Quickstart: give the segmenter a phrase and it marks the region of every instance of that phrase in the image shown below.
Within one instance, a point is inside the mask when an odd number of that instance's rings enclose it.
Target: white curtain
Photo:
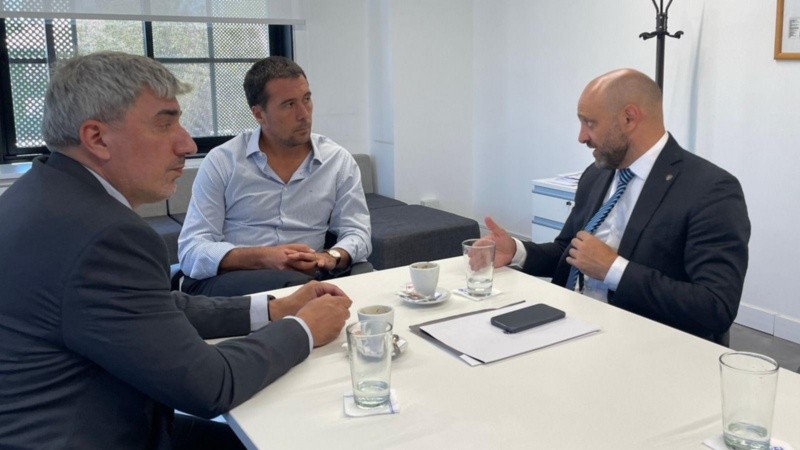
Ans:
[[[305,21],[301,15],[297,0],[0,0],[0,17],[64,18],[129,20],[148,21],[218,22],[304,25]]]

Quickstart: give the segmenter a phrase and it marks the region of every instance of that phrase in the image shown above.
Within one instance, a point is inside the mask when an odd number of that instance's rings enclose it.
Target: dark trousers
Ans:
[[[198,280],[184,275],[181,291],[194,295],[219,296],[237,296],[273,290],[291,286],[301,285],[313,279],[323,280],[347,275],[371,272],[373,268],[369,262],[355,263],[349,270],[332,276],[328,274],[320,274],[313,276],[291,270],[277,270],[267,269],[231,271],[210,278]]]
[[[237,450],[246,448],[227,424],[204,419],[190,415],[176,414],[171,435],[171,442],[173,450],[222,450],[233,449]]]

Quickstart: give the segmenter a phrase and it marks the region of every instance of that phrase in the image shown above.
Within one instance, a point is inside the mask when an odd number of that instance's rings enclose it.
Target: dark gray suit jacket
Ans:
[[[274,322],[244,338],[229,340],[212,347],[203,338],[248,334],[250,326],[248,297],[226,299],[187,296],[170,290],[166,247],[160,237],[135,213],[110,196],[94,176],[74,160],[58,153],[42,158],[0,198],[0,410],[0,448],[168,448],[174,408],[204,417],[213,417],[245,401],[309,355],[308,336],[298,322],[290,319]]]
[[[716,340],[729,329],[737,313],[747,267],[750,226],[744,196],[738,180],[726,171],[683,149],[670,137],[647,179],[624,232],[617,254],[630,261],[615,292],[609,292],[609,303],[627,310],[707,339]],[[564,286],[571,266],[565,261],[570,241],[585,225],[602,204],[614,175],[614,171],[599,169],[592,165],[587,168],[580,180],[576,194],[575,206],[554,243],[540,244],[525,243],[528,254],[523,270],[533,275],[553,277],[553,283]]]

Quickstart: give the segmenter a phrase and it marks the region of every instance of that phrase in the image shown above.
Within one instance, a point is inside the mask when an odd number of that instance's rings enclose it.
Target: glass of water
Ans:
[[[357,406],[363,408],[373,408],[385,405],[390,399],[390,390],[392,351],[392,325],[388,322],[377,320],[358,321],[346,327],[346,331],[354,399]]]
[[[771,431],[778,374],[778,363],[773,359],[759,354],[746,352],[728,352],[719,357],[720,366],[722,397],[722,417],[724,441],[729,448],[739,450],[768,450],[771,436]]]
[[[474,297],[485,297],[491,295],[493,284],[493,273],[495,254],[495,243],[487,239],[470,239],[462,242],[463,255],[466,268],[466,274],[467,290],[468,294]]]

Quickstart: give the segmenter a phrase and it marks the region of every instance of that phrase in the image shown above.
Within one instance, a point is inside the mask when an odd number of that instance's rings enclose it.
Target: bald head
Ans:
[[[627,105],[632,104],[639,108],[648,120],[663,124],[662,105],[662,92],[656,83],[646,75],[633,69],[619,69],[600,76],[589,83],[584,92],[591,92],[608,113],[617,113]]]
[[[642,73],[632,69],[619,69],[603,75],[591,81],[583,91],[578,104],[578,116],[581,122],[579,141],[594,149],[595,162],[598,167],[613,168],[625,168],[655,144],[665,133],[663,121],[661,90],[654,81]]]

